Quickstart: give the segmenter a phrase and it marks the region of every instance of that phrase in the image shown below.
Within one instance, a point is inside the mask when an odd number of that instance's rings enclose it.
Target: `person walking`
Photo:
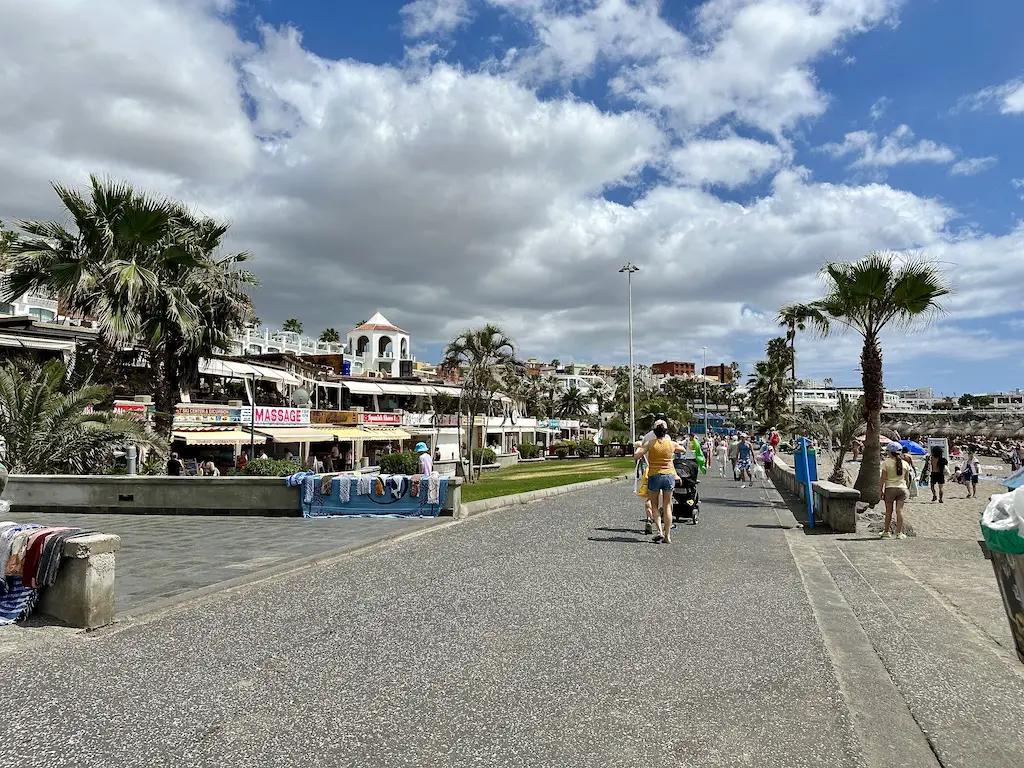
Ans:
[[[980,463],[976,457],[975,450],[973,446],[969,451],[965,468],[963,481],[967,491],[967,498],[977,498],[977,486],[980,476]]]
[[[900,539],[907,538],[903,530],[904,526],[903,509],[907,496],[907,481],[906,477],[908,470],[905,462],[901,456],[901,446],[895,442],[890,442],[887,447],[888,456],[883,463],[881,470],[879,496],[884,499],[885,507],[884,528],[880,537],[884,539],[891,538],[890,528],[894,511],[896,516],[895,538]]]
[[[737,452],[736,467],[739,472],[739,479],[741,483],[741,488],[747,487],[747,482],[752,488],[753,484],[753,472],[754,454],[753,449],[748,442],[748,438],[746,433],[740,434],[737,446]]]
[[[637,496],[644,500],[645,523],[645,534],[650,536],[653,532],[654,524],[654,517],[653,504],[649,496],[648,482],[649,476],[649,464],[645,456],[637,460],[635,491]],[[640,449],[643,445],[643,441],[636,441],[634,444],[634,450]]]
[[[166,469],[167,476],[181,476],[184,472],[184,465],[176,452],[172,452],[167,462]]]
[[[724,478],[728,459],[729,446],[726,439],[722,438],[718,442],[716,450],[720,477]]]
[[[931,450],[931,456],[929,457],[930,473],[930,483],[933,496],[932,501],[935,502],[943,503],[943,499],[946,469],[948,465],[948,461],[943,454],[942,448],[938,445],[934,445]]]
[[[737,435],[732,435],[728,447],[728,454],[733,475],[734,480],[738,480],[739,476],[737,471],[738,455],[738,446],[739,444]]]
[[[908,491],[908,497],[912,499],[916,498],[918,494],[917,473],[909,447],[904,446],[902,449],[900,456],[908,468],[906,483]]]
[[[672,509],[672,495],[677,477],[673,461],[675,453],[684,453],[684,447],[672,441],[668,436],[668,426],[666,421],[659,419],[653,425],[654,440],[642,444],[634,453],[634,459],[640,459],[646,456],[649,465],[648,472],[648,496],[655,510],[660,506],[661,514],[656,519],[658,531],[654,538],[655,543],[671,543]]]

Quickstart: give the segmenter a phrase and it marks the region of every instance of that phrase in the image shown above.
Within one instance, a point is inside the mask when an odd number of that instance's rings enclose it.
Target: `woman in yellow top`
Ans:
[[[657,510],[660,500],[661,516],[657,520],[658,532],[654,539],[655,543],[663,542],[671,543],[670,535],[672,520],[672,494],[677,476],[673,463],[674,453],[684,453],[685,448],[667,437],[668,429],[666,422],[659,419],[653,426],[654,439],[644,444],[635,451],[633,459],[640,459],[646,455],[648,462],[648,497],[653,508]]]
[[[648,536],[653,533],[654,519],[652,503],[648,494],[649,464],[644,458],[637,461],[637,472],[636,495],[644,500],[645,521],[645,532]],[[639,449],[643,444],[641,440],[634,443],[634,450]]]
[[[896,527],[895,538],[900,539],[907,538],[903,531],[904,526],[903,509],[907,495],[907,484],[906,475],[909,470],[901,456],[902,445],[891,441],[888,445],[888,456],[882,465],[881,471],[879,495],[884,499],[885,507],[885,526],[881,535],[882,539],[891,538],[890,527],[894,510],[896,515]]]

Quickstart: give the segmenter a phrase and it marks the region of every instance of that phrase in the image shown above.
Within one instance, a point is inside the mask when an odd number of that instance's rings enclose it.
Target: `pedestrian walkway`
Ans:
[[[944,636],[900,652],[898,639],[860,603],[842,575],[833,581],[816,538],[785,530],[766,492],[710,477],[701,485],[705,502],[700,524],[676,529],[672,545],[654,545],[642,532],[642,508],[627,482],[500,511],[356,556],[324,563],[136,624],[8,657],[0,708],[20,715],[0,721],[0,762],[29,766],[524,766],[939,766],[915,718],[918,706],[946,715],[962,711],[974,691],[933,685],[906,655],[941,654]],[[984,752],[995,737],[1000,751],[1010,742],[974,719],[956,729],[938,715],[918,722],[951,731],[937,742],[947,766],[1009,766],[1002,751]],[[1023,722],[1006,693],[1024,683],[995,655],[985,666],[983,683],[1002,681],[990,716]],[[925,604],[915,595],[904,624],[912,624]],[[902,679],[884,673],[905,663],[912,671]],[[942,623],[935,613],[924,626],[935,633]],[[884,720],[880,733],[864,726]],[[963,664],[973,648],[962,646]]]
[[[300,518],[177,515],[94,515],[90,514],[44,515],[9,515],[11,520],[77,527],[121,536],[122,546],[116,561],[116,608],[118,615],[137,612],[162,601],[181,597],[200,589],[254,575],[326,552],[361,546],[436,524],[437,519],[349,518],[307,520]]]

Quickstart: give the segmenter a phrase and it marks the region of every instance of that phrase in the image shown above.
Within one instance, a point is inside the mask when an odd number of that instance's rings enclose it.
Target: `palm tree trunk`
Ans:
[[[846,476],[843,468],[843,464],[845,460],[846,450],[846,446],[841,446],[836,456],[832,473],[829,478],[829,482],[833,482],[839,484],[845,484]]]
[[[796,386],[795,349],[795,327],[792,328],[791,345],[791,360],[792,382],[792,411],[795,417],[796,412],[795,393]]]
[[[884,387],[881,350],[876,337],[866,335],[861,353],[862,385],[864,392],[864,414],[866,425],[864,453],[855,486],[861,495],[861,500],[873,505],[879,501],[879,483],[881,462],[880,447],[880,414],[884,401]]]

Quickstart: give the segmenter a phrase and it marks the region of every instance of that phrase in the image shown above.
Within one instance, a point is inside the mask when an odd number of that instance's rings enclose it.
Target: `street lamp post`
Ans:
[[[627,263],[618,272],[627,274],[628,292],[628,310],[629,344],[628,348],[629,358],[629,410],[630,438],[631,444],[636,441],[635,422],[634,387],[633,353],[632,342],[633,338],[632,329],[632,311],[631,288],[631,278],[633,273],[639,271],[639,268],[631,263]]]
[[[706,441],[708,438],[708,414],[707,395],[706,352],[706,346],[702,347],[703,355],[702,375],[703,385],[703,401],[705,436]]]

